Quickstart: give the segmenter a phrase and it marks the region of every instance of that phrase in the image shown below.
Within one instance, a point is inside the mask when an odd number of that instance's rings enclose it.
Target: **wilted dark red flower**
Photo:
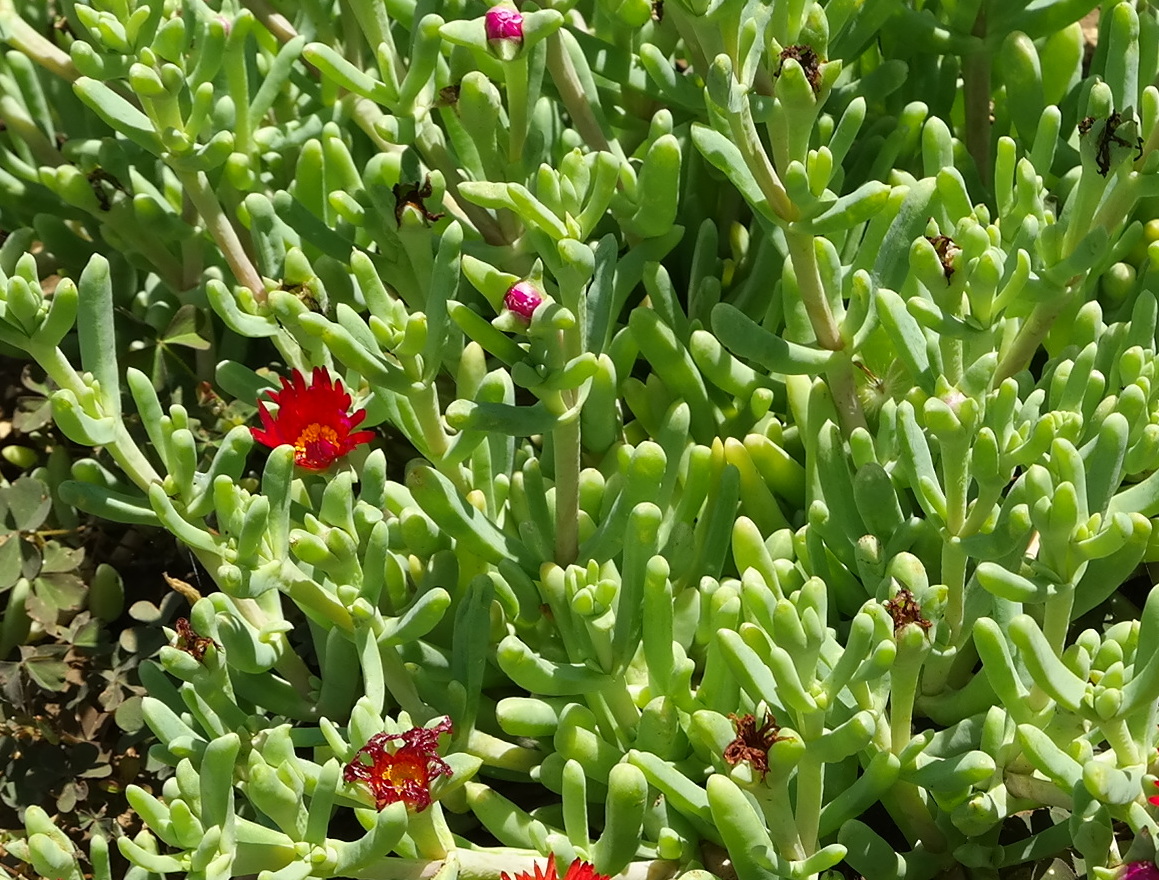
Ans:
[[[446,717],[432,728],[414,728],[400,734],[377,734],[368,741],[345,767],[343,777],[346,782],[358,780],[365,782],[375,800],[376,809],[381,811],[385,806],[401,800],[410,808],[420,813],[431,804],[430,785],[433,778],[451,775],[452,769],[437,755],[437,741],[440,734],[452,732],[452,721]],[[386,743],[399,739],[403,743],[392,752],[386,751]]]
[[[490,41],[499,40],[512,40],[522,42],[523,36],[523,16],[516,10],[503,7],[492,7],[485,12],[484,22],[486,38]]]
[[[534,312],[543,301],[542,296],[536,288],[528,282],[520,282],[510,287],[504,297],[504,306],[524,320],[530,322]]]
[[[759,772],[763,781],[769,770],[768,752],[775,742],[787,739],[778,735],[780,729],[772,715],[766,711],[764,723],[758,729],[753,714],[739,716],[732,714],[730,716],[738,736],[726,746],[722,756],[727,763],[734,765],[747,760]]]
[[[310,385],[296,368],[289,379],[283,377],[281,392],[268,391],[270,401],[279,405],[277,415],[270,415],[263,400],[258,401],[259,415],[264,428],[250,428],[254,440],[272,448],[287,444],[295,447],[295,463],[300,467],[312,470],[324,470],[339,458],[347,454],[360,444],[369,442],[375,435],[371,430],[351,432],[366,416],[364,409],[348,414],[352,399],[343,387],[341,381],[332,381],[325,368],[315,367]]]
[[[534,873],[520,872],[512,876],[505,872],[501,873],[500,880],[558,880],[554,859],[553,857],[548,860],[546,868],[542,869],[537,865],[532,866]],[[593,865],[576,858],[569,867],[563,880],[611,880],[608,876],[596,872]]]

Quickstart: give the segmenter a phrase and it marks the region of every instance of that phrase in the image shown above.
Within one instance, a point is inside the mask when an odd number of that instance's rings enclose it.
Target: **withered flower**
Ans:
[[[921,608],[910,590],[903,588],[898,591],[895,597],[885,602],[884,606],[893,619],[895,633],[907,625],[913,623],[926,630],[931,627],[931,622],[921,616]]]
[[[786,60],[791,59],[796,60],[802,68],[807,80],[815,94],[819,93],[821,84],[820,59],[815,50],[806,45],[790,45],[783,50],[780,55],[780,64],[774,74],[775,78],[780,76]]]
[[[741,716],[730,713],[729,717],[733,724],[738,736],[724,748],[723,757],[727,763],[734,766],[743,761],[749,761],[753,768],[760,773],[762,782],[769,771],[768,752],[774,743],[789,738],[778,735],[780,729],[771,713],[766,711],[764,722],[758,729],[753,715],[747,713]]]
[[[926,240],[933,246],[940,260],[947,283],[949,283],[955,270],[953,263],[960,250],[951,237],[943,235],[925,236]]]
[[[426,206],[424,200],[432,196],[434,191],[428,174],[422,184],[401,182],[393,186],[392,191],[396,200],[395,213],[396,221],[401,227],[403,211],[409,206],[415,208],[422,216],[425,224],[438,221],[446,215],[442,212],[431,212]]]
[[[173,647],[191,655],[198,663],[203,662],[205,653],[210,645],[220,647],[214,640],[198,635],[187,618],[178,618],[175,623],[175,629],[177,637]]]

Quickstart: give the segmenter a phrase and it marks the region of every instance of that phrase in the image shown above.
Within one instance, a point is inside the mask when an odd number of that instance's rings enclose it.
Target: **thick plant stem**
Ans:
[[[959,539],[963,537],[968,501],[970,478],[968,466],[969,450],[964,441],[944,442],[944,454],[942,458],[943,476],[946,495],[947,515],[946,529],[949,535]],[[951,644],[957,644],[963,617],[964,596],[967,555],[958,542],[947,542],[943,548],[942,563],[942,581],[948,588],[948,598],[944,618],[950,630]]]
[[[141,489],[146,490],[152,483],[161,482],[161,478],[131,436],[123,421],[118,420],[113,442],[105,447],[123,472]],[[80,399],[88,388],[59,348],[29,347],[29,353],[59,387],[70,390]]]
[[[528,58],[524,55],[505,65],[509,127],[508,163],[513,166],[521,161],[529,125],[528,110]]]
[[[799,291],[819,346],[830,351],[843,352],[845,344],[828,302],[817,263],[814,236],[787,229],[785,235],[790,257],[797,280]],[[865,427],[866,423],[859,399],[857,398],[852,363],[848,356],[834,358],[834,364],[825,374],[840,419],[843,432],[847,437],[856,427]]]
[[[912,737],[912,718],[918,680],[926,647],[924,644],[921,651],[906,650],[907,646],[903,643],[898,646],[898,656],[891,674],[891,682],[889,703],[890,719],[890,746],[892,753],[898,756]]]
[[[462,469],[456,464],[448,466],[445,460],[449,449],[449,442],[440,409],[437,391],[433,383],[416,383],[407,397],[422,431],[421,438],[412,438],[412,440],[421,440],[426,446],[425,451],[439,470],[465,495],[469,492],[471,488],[464,479]]]
[[[558,426],[553,434],[555,460],[556,517],[555,561],[561,565],[568,565],[575,561],[578,553],[578,501],[580,462],[580,426],[578,413],[564,424]]]
[[[266,292],[261,276],[246,252],[236,231],[225,214],[211,188],[205,173],[198,172],[175,171],[191,200],[205,223],[210,234],[220,249],[236,279],[244,286],[249,288],[258,302],[265,302]]]
[[[275,10],[267,0],[243,0],[242,5],[250,10],[261,23],[282,43],[287,42],[297,36],[297,32],[291,23],[280,13]]]
[[[1042,627],[1043,633],[1057,656],[1061,657],[1066,646],[1067,633],[1071,622],[1071,616],[1074,604],[1074,589],[1073,585],[1065,589],[1061,589],[1045,603]]]
[[[1074,278],[1059,295],[1050,298],[1036,305],[1020,329],[1009,349],[1003,354],[996,370],[995,385],[1027,368],[1059,314],[1064,310],[1083,282],[1085,275]]]
[[[965,98],[965,139],[967,150],[974,161],[980,178],[985,186],[989,187],[991,183],[991,112],[990,107],[991,85],[990,67],[991,59],[988,51],[982,50],[963,57],[963,90]],[[986,33],[985,4],[979,10],[972,34],[983,39]]]
[[[579,480],[581,465],[581,428],[577,404],[579,397],[577,389],[568,389],[559,394],[566,413],[552,435],[554,462],[556,528],[554,554],[556,563],[565,567],[575,561],[578,554],[578,526]],[[565,363],[569,357],[579,353],[579,340],[577,334],[559,331],[559,351],[563,353],[560,364]]]
[[[1114,751],[1120,765],[1125,766],[1131,766],[1140,763],[1139,750],[1124,720],[1120,719],[1114,719],[1101,723],[1099,726]]]
[[[34,29],[16,12],[12,0],[0,0],[0,30],[4,35],[4,41],[12,50],[20,52],[41,66],[56,75],[71,82],[76,80],[80,74],[68,54],[55,45]]]
[[[381,652],[384,678],[387,690],[401,708],[411,715],[412,719],[421,723],[429,719],[433,714],[430,709],[422,700],[415,687],[413,675],[408,671],[393,645],[382,645]]]
[[[609,143],[591,110],[591,106],[580,82],[572,61],[563,42],[562,32],[558,32],[547,38],[547,68],[563,103],[572,119],[573,125],[593,151],[612,152],[619,156],[622,152],[620,148]]]
[[[807,748],[797,767],[796,784],[795,817],[802,848],[806,854],[813,854],[817,848],[821,810],[824,802],[824,768],[816,753]],[[801,734],[808,740],[814,740],[820,737],[824,730],[824,720],[825,712],[809,712],[801,721]]]
[[[346,0],[345,4],[352,10],[366,38],[368,44],[372,49],[384,45],[384,51],[379,57],[395,60],[391,71],[382,70],[383,76],[391,76],[395,84],[399,81],[402,71],[398,69],[398,61],[401,57],[396,47],[391,30],[386,5],[378,0]]]

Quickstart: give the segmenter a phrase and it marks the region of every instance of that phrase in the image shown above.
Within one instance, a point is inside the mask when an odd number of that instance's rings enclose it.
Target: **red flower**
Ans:
[[[597,873],[593,865],[577,858],[570,865],[563,880],[611,880],[608,876]],[[538,865],[533,866],[534,873],[521,872],[512,877],[505,872],[501,873],[500,880],[558,880],[554,858],[548,860],[546,869],[542,871]]]
[[[527,282],[520,282],[510,287],[504,297],[504,306],[525,321],[530,322],[534,312],[543,301],[542,296],[534,286]]]
[[[432,728],[414,728],[401,734],[377,734],[368,741],[345,767],[343,777],[346,782],[358,780],[365,782],[375,800],[376,809],[380,811],[387,805],[401,800],[410,808],[420,812],[430,805],[430,783],[433,778],[451,775],[452,769],[437,755],[437,740],[440,734],[452,732],[452,721],[446,717]],[[385,744],[392,740],[402,740],[402,744],[392,753],[386,751]],[[369,763],[362,759],[364,755],[369,759]]]
[[[278,414],[272,415],[266,410],[266,401],[258,400],[259,415],[264,428],[250,428],[254,440],[272,448],[287,444],[295,447],[295,463],[300,467],[312,470],[325,470],[337,459],[347,454],[360,444],[369,442],[375,435],[369,430],[351,432],[366,416],[364,409],[348,414],[352,399],[339,381],[332,382],[325,368],[316,367],[313,372],[311,384],[307,385],[301,373],[294,369],[290,379],[283,377],[281,392],[268,391],[270,401],[279,405]]]

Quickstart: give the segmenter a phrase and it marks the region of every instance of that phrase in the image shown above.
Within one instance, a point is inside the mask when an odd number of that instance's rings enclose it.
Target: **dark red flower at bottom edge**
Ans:
[[[593,865],[580,859],[576,858],[568,868],[563,880],[611,880],[608,876],[596,872]],[[542,870],[538,864],[533,866],[534,873],[520,872],[513,877],[506,872],[502,872],[500,876],[501,880],[558,880],[555,864],[554,857],[549,857],[546,868]]]
[[[327,371],[321,367],[315,367],[309,386],[299,370],[293,370],[290,378],[281,377],[282,390],[268,392],[270,401],[280,406],[275,416],[266,410],[266,401],[258,400],[259,415],[263,428],[250,428],[254,440],[272,448],[285,444],[295,446],[295,464],[305,469],[324,470],[339,458],[347,454],[360,444],[369,442],[376,435],[371,430],[351,431],[365,419],[365,409],[348,413],[352,399],[339,380],[332,381]]]
[[[375,800],[375,808],[380,811],[386,806],[401,800],[410,808],[420,813],[431,804],[430,785],[433,778],[452,775],[451,767],[437,755],[437,741],[440,734],[452,732],[452,721],[447,717],[431,728],[414,728],[399,734],[380,733],[372,737],[355,755],[344,769],[343,777],[346,782],[361,781],[366,784]],[[386,751],[386,743],[401,739],[403,744],[392,752]]]

